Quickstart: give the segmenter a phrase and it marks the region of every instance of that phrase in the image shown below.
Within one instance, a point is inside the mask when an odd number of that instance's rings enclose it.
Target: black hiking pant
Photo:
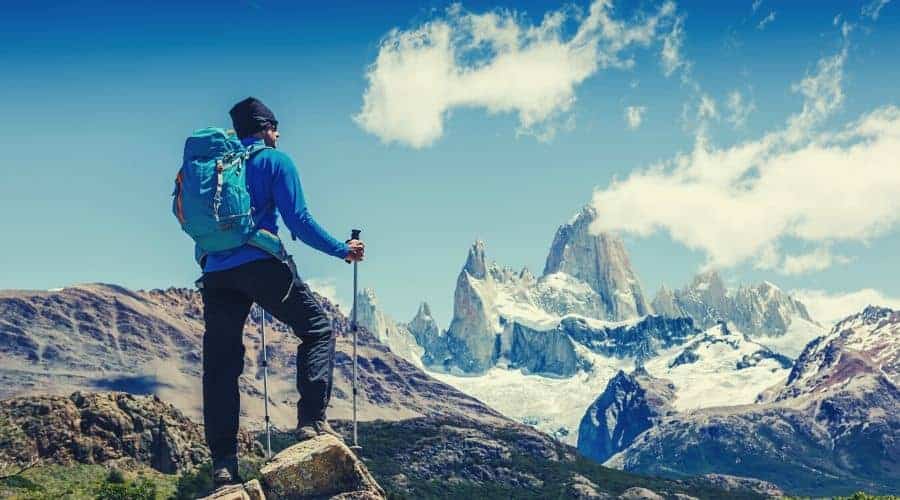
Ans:
[[[315,420],[324,419],[332,390],[335,337],[330,321],[306,284],[284,263],[274,258],[248,262],[232,269],[203,273],[201,291],[204,307],[205,332],[203,338],[203,412],[206,440],[213,458],[221,458],[237,452],[237,436],[240,406],[238,379],[243,370],[245,349],[242,340],[244,324],[254,302],[260,304],[264,310],[293,329],[302,342],[297,348],[296,381],[300,399],[298,403],[298,423]]]

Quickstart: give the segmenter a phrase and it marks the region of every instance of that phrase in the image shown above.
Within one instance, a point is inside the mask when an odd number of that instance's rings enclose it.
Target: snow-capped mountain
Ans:
[[[536,278],[526,269],[516,272],[510,268],[486,262],[484,242],[478,241],[469,249],[466,262],[459,275],[454,295],[454,314],[443,345],[428,353],[441,369],[480,374],[497,363],[514,340],[532,336],[527,331],[556,331],[564,317],[576,316],[588,319],[610,322],[634,320],[651,312],[637,278],[631,267],[621,238],[610,234],[591,235],[589,227],[597,215],[593,207],[586,207],[576,214],[571,221],[558,229],[542,277]]]
[[[806,308],[801,302],[768,281],[753,285],[742,285],[733,290],[728,290],[717,271],[711,270],[697,275],[689,285],[679,290],[671,290],[664,286],[658,291],[652,303],[655,313],[670,317],[691,317],[701,328],[708,328],[720,322],[729,322],[738,330],[790,357],[796,357],[808,341],[824,333],[824,329],[811,318]]]
[[[633,271],[621,237],[608,233],[592,234],[590,227],[597,217],[596,209],[589,205],[581,210],[566,224],[558,228],[545,264],[544,276],[556,273],[564,273],[585,283],[600,295],[603,309],[591,317],[612,320],[623,320],[648,314],[652,311],[644,296],[637,277]]]
[[[374,289],[366,288],[357,293],[357,321],[359,326],[367,328],[379,341],[387,346],[395,354],[420,367],[422,366],[422,356],[425,350],[420,345],[408,326],[397,322],[380,308]]]
[[[754,402],[760,393],[773,385],[784,381],[788,375],[792,364],[792,360],[752,340],[746,335],[720,323],[695,336],[682,345],[668,350],[646,361],[644,367],[653,376],[671,381],[677,389],[671,403],[679,411],[718,406],[747,404]]]
[[[790,359],[750,340],[746,335],[728,328],[724,322],[694,335],[682,344],[668,349],[649,359],[631,374],[620,373],[611,380],[597,399],[588,409],[581,421],[578,434],[578,448],[586,456],[602,461],[627,447],[639,434],[655,425],[661,416],[702,408],[753,403],[761,392],[786,379],[792,363]]]
[[[900,386],[900,312],[888,308],[869,306],[860,313],[844,319],[836,324],[828,335],[820,337],[809,343],[795,363],[786,384],[775,396],[775,400],[782,400],[800,395],[831,390],[866,374],[887,379],[896,386]]]
[[[870,306],[863,311],[838,322],[827,335],[810,342],[796,361],[788,377],[762,394],[756,404],[709,408],[666,416],[605,463],[610,466],[632,471],[665,475],[688,475],[712,472],[749,476],[767,480],[797,494],[842,493],[861,489],[891,493],[900,492],[900,390],[897,383],[900,357],[900,311]]]
[[[598,320],[596,315],[603,310],[603,303],[598,293],[583,282],[563,272],[557,272],[535,279],[526,272],[515,273],[511,269],[485,263],[484,243],[479,241],[470,248],[467,261],[459,276],[455,293],[454,317],[442,343],[431,342],[431,349],[426,349],[426,356],[437,362],[431,366],[438,370],[481,373],[498,363],[509,362],[510,366],[526,366],[533,372],[537,371],[558,375],[572,375],[578,362],[574,354],[577,342],[599,354],[616,358],[653,356],[660,347],[666,347],[695,332],[692,321],[686,318],[636,317],[621,321]],[[546,363],[536,357],[567,357],[549,369],[540,369]]]

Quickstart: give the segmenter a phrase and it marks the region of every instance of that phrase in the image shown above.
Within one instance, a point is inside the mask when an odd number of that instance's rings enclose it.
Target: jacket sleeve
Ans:
[[[273,184],[273,193],[276,207],[281,215],[285,224],[290,231],[293,239],[299,239],[308,245],[324,253],[337,258],[345,258],[349,251],[347,244],[337,240],[315,221],[306,204],[298,172],[293,162],[285,155],[280,155],[279,161],[275,164]]]

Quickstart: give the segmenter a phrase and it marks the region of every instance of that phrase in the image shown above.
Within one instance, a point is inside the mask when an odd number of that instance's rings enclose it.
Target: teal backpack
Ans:
[[[184,230],[196,243],[195,259],[202,265],[207,253],[228,250],[249,244],[260,248],[283,260],[287,257],[280,239],[273,233],[258,227],[253,215],[257,212],[251,204],[251,199],[246,182],[246,162],[251,156],[268,147],[257,145],[245,148],[233,131],[219,128],[205,128],[194,132],[185,142],[182,165],[176,177],[172,210]]]

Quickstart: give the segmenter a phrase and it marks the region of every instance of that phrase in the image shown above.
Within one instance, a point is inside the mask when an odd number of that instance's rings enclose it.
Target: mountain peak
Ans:
[[[724,289],[724,283],[717,269],[708,269],[710,270],[703,271],[697,274],[692,281],[691,288],[705,290],[714,287]]]
[[[543,275],[547,276],[556,273],[565,273],[584,282],[599,294],[605,305],[607,317],[602,319],[624,320],[648,314],[651,309],[644,296],[637,278],[631,266],[622,238],[612,233],[602,233],[594,234],[589,227],[598,214],[592,206],[585,206],[566,224],[559,226],[546,261]]]
[[[416,314],[415,318],[428,318],[432,317],[432,315],[429,304],[423,300],[420,305]]]
[[[477,279],[482,279],[486,276],[487,268],[485,260],[485,243],[481,240],[477,240],[470,248],[468,254],[466,263],[464,269],[473,277]]]
[[[593,205],[587,204],[577,211],[569,220],[567,224],[571,226],[594,222],[597,216],[597,212]]]

